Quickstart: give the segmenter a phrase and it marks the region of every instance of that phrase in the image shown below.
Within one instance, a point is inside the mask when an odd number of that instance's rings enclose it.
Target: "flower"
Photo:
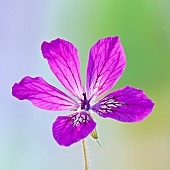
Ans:
[[[47,110],[56,111],[64,111],[69,110],[74,112],[67,116],[58,116],[56,120],[53,124],[52,130],[54,138],[58,143],[59,145],[68,146],[85,138],[90,134],[95,138],[95,130],[96,124],[91,115],[91,111],[95,112],[100,116],[104,118],[111,118],[123,122],[140,122],[151,113],[154,103],[146,96],[142,90],[127,86],[110,93],[94,104],[94,100],[107,92],[114,86],[121,76],[126,66],[126,60],[124,51],[118,36],[114,37],[109,37],[101,39],[91,48],[89,55],[86,77],[86,89],[84,89],[80,76],[80,64],[77,49],[69,42],[59,38],[50,42],[43,42],[41,48],[44,58],[47,59],[49,65],[52,71],[61,83],[73,97],[77,98],[77,101],[72,98],[63,92],[47,83],[44,79],[40,77],[33,78],[26,76],[19,83],[15,83],[12,89],[12,95],[21,100],[27,99],[32,102],[36,107]]]

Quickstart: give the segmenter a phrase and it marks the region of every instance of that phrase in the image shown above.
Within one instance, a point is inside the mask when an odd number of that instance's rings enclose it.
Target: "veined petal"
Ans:
[[[79,107],[79,104],[74,100],[70,97],[58,89],[54,87],[49,84],[44,80],[40,77],[33,78],[26,76],[28,77],[23,78],[19,83],[15,83],[13,87],[12,88],[12,95],[21,100],[22,100],[26,99],[30,101],[36,106],[39,108],[47,110],[57,111],[66,110],[71,110]]]
[[[95,99],[105,93],[113,87],[119,79],[123,72],[125,68],[126,64],[126,60],[124,51],[118,36],[114,37],[110,37],[102,39],[101,39],[91,48],[88,61],[88,65],[86,74],[87,80],[86,78],[86,83],[87,95],[88,99],[92,98]]]
[[[127,86],[123,88],[113,92],[107,95],[92,107],[92,111],[93,110],[99,115],[105,118],[109,117],[110,118],[116,119],[116,120],[124,122],[140,122],[150,114],[153,108],[154,104],[144,93],[142,90],[133,88],[134,87]]]
[[[53,131],[53,135],[58,144],[65,146],[69,146],[74,143],[75,143],[88,136],[94,129],[96,125],[96,124],[90,116],[90,115],[85,112],[77,112],[68,116],[58,116],[56,120],[53,124],[52,131]]]
[[[80,61],[79,61],[77,49],[69,42],[58,38],[59,39],[54,40],[49,43],[44,41],[41,47],[43,56],[47,59],[50,67],[53,72],[58,79],[62,84],[71,94],[79,99],[81,99],[83,98],[82,94],[84,93],[84,89],[82,85],[82,82],[80,76]]]

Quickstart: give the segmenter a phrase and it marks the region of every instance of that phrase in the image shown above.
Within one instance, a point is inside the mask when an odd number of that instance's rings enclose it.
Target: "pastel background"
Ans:
[[[24,76],[28,75],[33,77],[37,76],[41,76],[50,83],[63,90],[64,90],[50,70],[47,63],[41,55],[40,46],[44,40],[48,41],[60,37],[70,41],[79,49],[81,64],[81,74],[84,83],[85,81],[85,72],[88,54],[90,48],[99,38],[103,37],[119,35],[127,57],[127,66],[123,75],[113,90],[126,85],[130,85],[138,88],[142,88],[145,92],[155,103],[155,107],[152,114],[142,123],[130,124],[121,123],[110,119],[105,119],[95,116],[100,140],[102,147],[100,148],[91,138],[87,138],[90,163],[90,170],[170,170],[170,78],[169,74],[170,64],[170,1],[166,0],[92,0],[81,1],[79,0],[47,0],[13,0],[1,1],[0,2],[0,119],[0,170],[83,170],[83,164],[81,143],[78,143],[68,148],[60,147],[54,140],[52,136],[51,129],[52,124],[58,115],[62,115],[64,113],[45,111],[41,110],[35,107],[28,101],[19,101],[11,95],[11,88],[14,83],[20,81]]]

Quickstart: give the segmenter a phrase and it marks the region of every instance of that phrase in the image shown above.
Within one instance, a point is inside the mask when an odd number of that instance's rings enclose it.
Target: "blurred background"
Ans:
[[[166,0],[97,0],[91,1],[67,0],[28,0],[13,0],[1,1],[0,2],[0,64],[0,170],[80,170],[84,168],[83,155],[80,142],[75,144],[68,148],[59,146],[54,140],[52,136],[51,129],[52,124],[58,115],[62,115],[64,113],[56,112],[44,111],[37,108],[27,101],[19,101],[11,95],[11,88],[14,83],[20,81],[24,76],[28,75],[33,77],[37,76],[41,76],[49,83],[65,91],[53,74],[49,68],[47,62],[43,59],[40,49],[41,44],[44,40],[49,41],[58,37],[65,39],[71,42],[78,48],[81,62],[81,74],[84,83],[85,81],[85,71],[87,63],[89,49],[96,41],[103,37],[119,35],[127,57],[127,66],[123,75],[113,90],[129,85],[143,89],[148,96],[156,103],[153,112],[147,119],[140,123],[132,124],[123,123],[109,119],[105,119],[95,116],[99,138],[102,146],[101,148],[90,137],[87,139],[90,164],[90,170],[170,170],[170,78],[169,74],[170,64],[170,1]]]

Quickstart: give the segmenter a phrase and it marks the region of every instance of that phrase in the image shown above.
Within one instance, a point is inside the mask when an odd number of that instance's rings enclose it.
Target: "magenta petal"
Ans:
[[[88,114],[85,112],[77,112],[67,116],[58,116],[56,120],[53,124],[52,131],[53,131],[53,135],[56,141],[61,145],[65,146],[69,146],[74,143],[75,143],[88,136],[94,129],[96,125],[96,124],[92,119],[89,114]]]
[[[105,118],[108,117],[115,119],[119,121],[126,122],[138,122],[142,120],[148,116],[151,112],[153,108],[154,104],[144,93],[142,90],[127,86],[123,88],[113,92],[107,95],[96,104],[92,107],[92,111],[93,110],[99,115]]]
[[[47,110],[59,111],[62,110],[70,110],[79,107],[77,102],[75,101],[67,95],[58,89],[50,85],[44,80],[40,77],[33,78],[26,76],[28,77],[23,78],[19,83],[15,83],[13,87],[12,88],[12,95],[21,100],[22,100],[26,99],[30,101],[36,106],[39,108]]]
[[[124,51],[118,36],[114,37],[110,37],[102,39],[101,39],[91,48],[88,61],[87,73],[86,74],[87,77],[86,82],[87,93],[88,99],[92,97],[94,99],[100,96],[105,93],[113,87],[119,79],[123,72],[125,68],[126,64],[126,60]]]
[[[69,42],[58,38],[59,39],[54,40],[49,43],[44,41],[41,47],[44,58],[46,58],[48,61],[50,67],[53,72],[58,79],[67,90],[74,96],[75,96],[80,99],[84,96],[81,95],[84,93],[84,88],[83,88],[80,76],[80,61],[79,61],[77,49]]]

